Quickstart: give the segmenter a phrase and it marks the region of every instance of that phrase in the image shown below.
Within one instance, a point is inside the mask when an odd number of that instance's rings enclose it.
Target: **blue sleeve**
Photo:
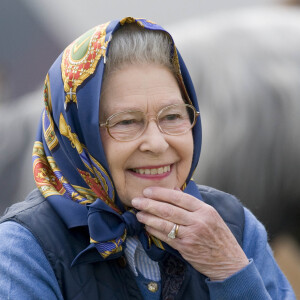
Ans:
[[[273,256],[272,251],[268,243],[266,231],[264,227],[249,210],[245,208],[245,223],[243,241],[243,249],[249,260],[249,264],[244,268],[223,281],[211,281],[207,280],[207,284],[210,292],[210,297],[212,300],[217,299],[229,300],[240,299],[248,299],[263,300],[267,299],[278,300],[292,300],[296,299],[293,291],[288,281],[279,268]]]
[[[0,224],[0,299],[29,300],[48,299],[46,300],[63,299],[60,289],[53,270],[48,261],[42,249],[33,235],[27,229],[15,222],[8,221]]]

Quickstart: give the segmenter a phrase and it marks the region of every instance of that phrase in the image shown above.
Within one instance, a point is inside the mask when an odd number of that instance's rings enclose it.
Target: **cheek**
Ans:
[[[102,127],[100,129],[100,134],[102,145],[107,159],[107,153],[109,152],[110,144],[110,137],[106,129]]]
[[[194,151],[193,143],[193,139],[192,134],[188,134],[185,139],[181,141],[182,142],[178,144],[178,150],[180,154],[182,163],[180,165],[179,175],[181,179],[180,181],[184,183],[190,171],[193,157],[193,149]]]
[[[116,146],[116,141],[111,138],[107,132],[107,130],[101,128],[100,131],[102,143],[104,151],[109,168],[109,170],[112,176],[112,179],[116,185],[115,179],[120,177],[117,175],[118,172],[117,166],[121,167],[120,160],[122,156],[119,150],[120,148],[117,144]]]
[[[179,144],[178,143],[178,147],[180,147],[180,150],[179,150],[185,158],[185,162],[190,162],[192,161],[194,146],[193,137],[191,132],[187,134],[186,134]]]
[[[111,138],[106,129],[101,129],[100,131],[102,144],[107,162],[111,173],[115,173],[116,166],[121,166],[123,157],[125,156],[125,151],[123,151],[124,146],[119,144],[121,143],[117,141],[112,138]]]
[[[115,141],[107,134],[108,135],[103,135],[102,139],[103,147],[106,158],[109,168],[109,170],[112,176],[113,182],[117,178],[116,174],[123,164],[122,163],[122,158],[124,154],[121,150],[120,144],[119,146],[116,141]]]
[[[100,130],[101,138],[103,147],[108,164],[110,173],[116,190],[120,198],[122,199],[126,193],[126,183],[124,170],[127,159],[130,154],[130,149],[126,149],[125,145],[115,140],[110,137],[106,130]]]

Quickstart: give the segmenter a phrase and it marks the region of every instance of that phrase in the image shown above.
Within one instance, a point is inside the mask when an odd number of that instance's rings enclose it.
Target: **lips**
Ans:
[[[171,168],[171,166],[169,165],[165,166],[162,166],[154,168],[135,168],[130,170],[138,174],[143,175],[162,175],[170,172]]]

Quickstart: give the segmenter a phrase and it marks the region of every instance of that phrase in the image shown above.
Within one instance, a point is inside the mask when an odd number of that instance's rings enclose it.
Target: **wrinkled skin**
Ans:
[[[147,231],[180,252],[184,259],[190,263],[195,269],[205,275],[212,280],[223,280],[243,268],[248,264],[248,259],[229,229],[215,209],[190,195],[184,193],[178,189],[174,190],[158,187],[152,187],[144,190],[144,197],[134,198],[131,204],[140,211],[137,215],[138,220],[146,225],[145,227]],[[180,225],[176,239],[171,239],[167,236],[175,224]]]

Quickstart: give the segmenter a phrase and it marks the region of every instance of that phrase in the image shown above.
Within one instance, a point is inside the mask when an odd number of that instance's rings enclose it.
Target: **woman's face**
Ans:
[[[146,129],[142,135],[133,141],[124,142],[113,139],[108,133],[105,127],[101,127],[100,132],[105,153],[114,184],[121,201],[127,206],[131,206],[131,202],[134,197],[142,196],[143,189],[150,186],[158,186],[172,189],[181,187],[185,182],[190,170],[193,153],[193,139],[191,130],[185,134],[177,136],[173,136],[161,133],[155,121],[151,118]],[[100,105],[100,122],[104,123],[108,117],[115,113],[127,110],[140,110],[154,118],[159,110],[168,105],[184,102],[177,82],[174,76],[168,68],[157,65],[134,65],[130,64],[123,67],[110,75],[104,82]]]

